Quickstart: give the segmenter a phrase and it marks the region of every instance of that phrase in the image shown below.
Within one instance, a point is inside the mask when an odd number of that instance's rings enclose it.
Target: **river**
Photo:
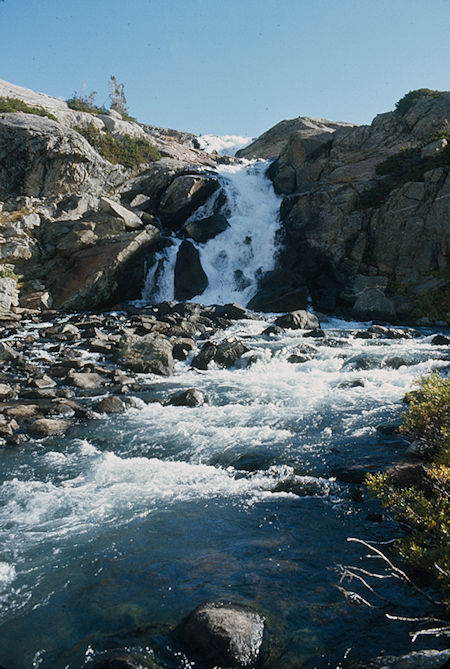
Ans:
[[[252,605],[266,616],[266,666],[274,669],[351,667],[383,652],[400,654],[411,650],[407,624],[387,622],[383,610],[352,606],[337,588],[336,564],[362,564],[363,550],[345,540],[352,535],[368,541],[385,541],[400,534],[394,522],[378,517],[378,505],[362,493],[358,484],[344,483],[335,473],[356,464],[373,470],[391,463],[405,451],[403,439],[377,431],[377,425],[400,421],[403,397],[419,375],[449,367],[446,347],[432,345],[433,330],[420,329],[417,337],[394,340],[357,338],[355,334],[371,325],[323,318],[324,339],[307,338],[302,331],[262,334],[273,318],[272,314],[240,321],[213,336],[213,341],[237,336],[249,349],[233,369],[221,369],[213,364],[204,372],[190,367],[190,358],[177,362],[174,376],[142,375],[143,388],[134,407],[120,415],[97,415],[93,420],[72,427],[65,437],[53,437],[2,450],[0,461],[0,606],[0,664],[7,669],[79,669],[113,648],[128,648],[145,655],[157,667],[194,667],[170,631],[193,609],[205,600],[226,600]],[[262,165],[246,167],[253,199],[258,202],[257,217],[249,231],[255,210],[239,201],[230,216],[231,228],[201,249],[202,261],[210,279],[209,292],[196,298],[200,302],[248,301],[257,284],[225,284],[223,279],[242,267],[250,279],[272,267],[277,235],[276,200],[264,178]],[[204,391],[210,402],[195,408],[164,405],[170,393],[192,387]],[[170,298],[172,258],[161,264],[160,284],[148,282],[145,300]],[[244,192],[242,169],[224,166],[223,179],[235,194]],[[288,361],[300,345],[309,347],[306,361]],[[401,612],[407,594],[399,588],[390,592]],[[420,611],[420,602],[410,601],[408,613]],[[234,238],[238,226],[246,257]],[[37,326],[30,322],[24,329],[31,333]],[[426,647],[427,642],[418,640],[414,647]],[[35,355],[52,355],[36,348]]]

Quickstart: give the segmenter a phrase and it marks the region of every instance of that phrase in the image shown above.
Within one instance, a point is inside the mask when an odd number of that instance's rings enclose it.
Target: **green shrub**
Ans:
[[[97,152],[110,162],[114,164],[121,164],[132,169],[143,163],[155,162],[161,158],[160,154],[154,145],[144,138],[134,138],[129,136],[119,137],[113,137],[109,132],[102,132],[92,125],[85,127],[75,127],[74,129],[86,139]]]
[[[94,103],[96,92],[92,92],[89,96],[85,96],[78,94],[75,92],[73,96],[66,101],[69,108],[73,110],[78,111],[86,112],[94,114],[102,114],[106,112],[106,109],[103,107],[99,107]]]
[[[427,97],[436,97],[447,91],[443,91],[433,90],[425,88],[422,88],[411,91],[405,95],[396,103],[395,107],[395,111],[402,116],[404,115],[420,100]]]
[[[367,484],[370,491],[381,500],[382,505],[390,510],[407,531],[407,535],[397,542],[397,549],[406,561],[431,573],[446,589],[450,589],[450,387],[450,379],[444,377],[440,374],[435,372],[426,377],[422,377],[417,383],[417,391],[409,395],[410,403],[409,408],[404,416],[401,432],[422,441],[430,447],[431,459],[424,467],[424,473],[414,485],[402,486],[385,473],[367,476]]]
[[[35,115],[48,117],[52,120],[57,121],[56,117],[45,109],[41,107],[30,106],[21,100],[16,98],[6,97],[0,97],[0,113],[22,112]]]

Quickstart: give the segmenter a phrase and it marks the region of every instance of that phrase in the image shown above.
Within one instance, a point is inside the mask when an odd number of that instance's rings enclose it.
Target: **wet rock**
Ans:
[[[103,376],[94,372],[80,372],[70,371],[67,375],[67,379],[70,384],[75,386],[81,389],[88,390],[94,390],[99,388],[103,386],[107,381]]]
[[[256,612],[243,606],[214,602],[201,605],[187,617],[180,627],[180,637],[187,646],[212,665],[237,668],[254,667],[257,661],[263,639],[264,625],[264,618]]]
[[[38,409],[37,405],[31,404],[15,404],[5,410],[4,414],[9,417],[20,421],[21,420],[29,419],[37,414]]]
[[[400,425],[397,423],[389,424],[391,423],[388,423],[384,424],[379,424],[376,426],[376,430],[380,433],[386,436],[391,436],[398,435],[399,433],[399,429]]]
[[[159,375],[168,376],[174,372],[172,345],[166,338],[156,335],[151,334],[140,337],[136,335],[132,335],[124,339],[121,347],[117,355],[117,361],[127,369],[137,372],[151,372]]]
[[[186,338],[178,338],[172,341],[173,351],[173,358],[177,360],[186,360],[189,353],[194,347],[194,343],[192,339]]]
[[[325,338],[326,336],[325,332],[319,327],[320,328],[315,328],[305,333],[304,337],[317,338]]]
[[[256,314],[253,313],[244,307],[236,303],[230,303],[224,305],[223,310],[223,315],[227,318],[234,320],[250,319],[255,318]]]
[[[339,467],[332,470],[331,475],[336,478],[337,481],[345,483],[359,484],[364,483],[367,474],[376,472],[378,467],[374,466],[353,465],[348,467]]]
[[[174,230],[180,228],[187,219],[196,209],[204,204],[212,194],[220,187],[217,179],[194,175],[183,175],[175,178],[163,194],[161,198],[159,207],[158,214],[165,227]]]
[[[214,361],[219,365],[226,368],[232,367],[241,356],[250,350],[238,339],[230,339],[222,341],[218,344],[216,352],[214,356]]]
[[[186,390],[175,393],[171,395],[167,402],[167,404],[175,406],[180,406],[195,407],[202,406],[208,402],[208,398],[204,392],[195,388],[191,388]]]
[[[261,332],[262,335],[271,336],[279,336],[283,334],[285,330],[281,327],[275,325],[271,325],[264,329],[262,333]]]
[[[199,252],[191,242],[187,241],[183,241],[178,251],[175,268],[174,282],[175,286],[175,296],[177,300],[188,300],[204,291],[208,285],[208,278],[201,265]]]
[[[0,360],[5,361],[17,361],[22,358],[21,354],[19,353],[13,348],[5,342],[0,342]]]
[[[8,439],[9,437],[13,436],[15,431],[19,429],[19,425],[17,421],[13,418],[12,419],[8,419],[4,416],[0,414],[0,437]]]
[[[299,310],[291,312],[279,317],[275,320],[275,325],[287,329],[303,329],[312,330],[320,327],[318,318],[313,314],[304,310]]]
[[[256,294],[248,303],[248,308],[265,313],[276,313],[287,312],[306,309],[308,302],[308,298],[309,292],[307,287],[303,286],[295,288],[288,288],[268,285],[261,289]]]
[[[67,431],[71,424],[68,420],[61,419],[39,418],[28,424],[28,432],[33,436],[40,438],[51,436],[58,436],[62,435]]]
[[[430,342],[434,345],[449,345],[450,343],[450,338],[447,337],[441,334],[437,334]]]
[[[364,381],[363,381],[359,379],[349,381],[340,383],[337,388],[343,389],[360,387],[364,387],[365,385]]]
[[[205,218],[190,222],[185,226],[184,231],[187,237],[193,238],[196,242],[204,243],[214,238],[219,234],[228,229],[230,225],[226,217],[221,214],[215,214],[215,215]]]
[[[217,348],[212,342],[206,342],[203,346],[198,354],[192,359],[191,366],[198,369],[205,370],[207,369],[209,364],[214,358],[216,354]]]
[[[135,660],[129,655],[121,655],[119,656],[113,656],[97,663],[93,665],[92,669],[145,669],[140,661]]]
[[[120,397],[116,396],[109,396],[102,399],[98,402],[93,407],[96,412],[103,413],[123,413],[126,409],[126,405]]]
[[[444,669],[448,668],[450,659],[450,650],[437,650],[431,649],[427,650],[414,651],[402,656],[385,656],[375,659],[364,665],[360,665],[361,669]]]
[[[30,380],[29,385],[39,389],[52,388],[56,386],[56,382],[48,375],[44,374],[43,376]]]

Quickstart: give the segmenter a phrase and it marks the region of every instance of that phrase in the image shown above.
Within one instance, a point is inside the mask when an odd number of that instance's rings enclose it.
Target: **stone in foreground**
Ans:
[[[202,660],[206,660],[213,665],[218,665],[222,667],[239,668],[254,667],[258,657],[263,639],[264,625],[264,618],[256,612],[243,606],[216,602],[202,604],[190,614],[182,624],[180,630],[180,636],[187,646],[195,652],[201,654]]]
[[[318,318],[313,314],[304,310],[297,310],[279,317],[275,321],[275,325],[283,328],[292,329],[304,329],[313,330],[320,327]]]
[[[172,394],[168,400],[167,404],[174,406],[182,406],[193,407],[202,406],[208,401],[206,396],[204,392],[198,389],[194,388],[189,388],[189,389]]]
[[[172,346],[167,339],[150,334],[142,336],[131,335],[123,339],[122,347],[118,355],[118,362],[122,364],[125,368],[136,372],[153,373],[164,376],[169,376],[174,372],[173,361]]]

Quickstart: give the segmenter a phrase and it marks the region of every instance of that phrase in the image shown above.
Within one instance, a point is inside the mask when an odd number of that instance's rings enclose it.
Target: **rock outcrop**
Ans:
[[[280,210],[285,233],[285,252],[281,262],[284,270],[290,269],[296,285],[308,284],[315,307],[325,311],[341,310],[359,318],[383,318],[390,320],[420,315],[422,296],[435,292],[444,314],[449,311],[449,267],[450,203],[449,148],[445,138],[449,131],[450,93],[420,99],[403,116],[397,111],[378,115],[370,126],[339,127],[325,131],[319,127],[293,131],[274,147],[282,149],[269,170],[275,189],[285,196]],[[374,279],[378,285],[370,285]]]
[[[22,308],[77,310],[90,309],[140,297],[147,268],[160,245],[161,234],[183,226],[188,218],[219,186],[214,170],[214,157],[194,148],[194,135],[124,120],[114,109],[104,113],[92,113],[70,109],[65,102],[0,80],[0,97],[18,98],[29,105],[40,108],[54,118],[22,112],[0,113],[0,311],[8,313],[18,305],[20,279],[20,304]],[[112,164],[97,151],[81,133],[88,126],[105,137],[148,139],[159,149],[163,158],[151,164],[143,164],[133,169],[121,164]],[[198,293],[187,290],[186,297]]]

